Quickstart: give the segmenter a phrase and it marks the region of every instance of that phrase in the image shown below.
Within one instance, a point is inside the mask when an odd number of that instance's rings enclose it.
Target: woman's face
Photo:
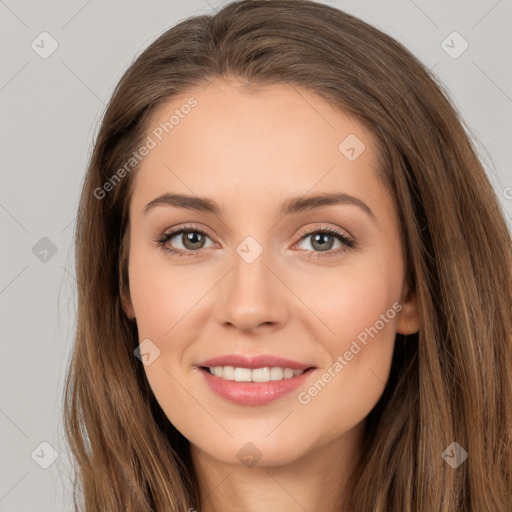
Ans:
[[[366,417],[382,395],[389,373],[396,332],[417,332],[419,325],[416,303],[407,299],[398,220],[388,192],[377,177],[375,148],[368,131],[312,93],[282,84],[251,91],[241,90],[238,80],[215,80],[209,86],[172,99],[157,110],[147,134],[145,155],[135,176],[130,207],[129,297],[124,300],[125,313],[136,319],[146,375],[157,400],[171,422],[205,456],[230,464],[276,465],[289,463],[326,446],[359,438]],[[214,376],[202,366],[218,367]]]

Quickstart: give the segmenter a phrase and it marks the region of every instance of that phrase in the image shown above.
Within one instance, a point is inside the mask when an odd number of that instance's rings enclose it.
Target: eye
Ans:
[[[205,248],[205,240],[209,237],[205,231],[194,225],[190,225],[188,226],[184,226],[161,235],[156,241],[157,245],[165,252],[177,255],[178,256],[197,256],[193,253],[197,252],[201,249]],[[174,239],[176,239],[178,244],[181,244],[183,248],[176,248],[172,245],[168,244]]]
[[[311,239],[309,246],[314,250],[306,250],[307,257],[327,257],[336,256],[348,250],[355,249],[356,247],[356,243],[354,239],[343,233],[333,228],[328,227],[326,228],[318,229],[301,232],[301,238],[298,243]],[[337,242],[340,244],[337,250],[332,251],[333,246]]]

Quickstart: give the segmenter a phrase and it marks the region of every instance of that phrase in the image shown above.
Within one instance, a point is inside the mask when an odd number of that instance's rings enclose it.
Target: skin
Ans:
[[[380,398],[389,375],[396,332],[415,333],[420,325],[416,298],[407,294],[398,219],[388,191],[377,178],[375,149],[370,132],[311,92],[279,84],[248,92],[236,78],[217,79],[204,89],[193,89],[161,106],[152,120],[148,135],[192,96],[199,102],[147,155],[136,172],[130,208],[129,293],[123,299],[124,311],[137,322],[140,341],[149,338],[161,353],[145,370],[152,389],[167,417],[189,441],[203,496],[201,511],[267,511],[270,504],[275,511],[338,510],[337,495],[343,496],[343,483],[360,450],[365,418]],[[265,406],[239,406],[212,393],[195,364],[203,359],[230,353],[253,355],[270,353],[316,366],[305,386]],[[306,390],[347,350],[360,333],[371,326],[398,301],[403,307],[307,405],[298,402],[297,393]],[[322,192],[344,192],[362,200],[375,213],[375,220],[357,206],[349,204],[327,206],[282,217],[277,210],[286,199]],[[210,198],[221,205],[221,216],[162,204],[144,214],[144,206],[166,191]],[[194,249],[180,233],[166,244],[199,256],[181,257],[166,253],[154,242],[161,234],[191,223],[208,232],[202,248]],[[359,248],[326,257],[345,245],[337,240],[314,246],[313,236],[298,237],[303,228],[320,231],[329,226],[356,240]],[[254,238],[264,251],[254,262],[248,264],[235,250],[248,235]],[[350,134],[355,134],[367,148],[352,162],[337,147]],[[247,468],[236,455],[250,441],[262,455],[256,465]]]

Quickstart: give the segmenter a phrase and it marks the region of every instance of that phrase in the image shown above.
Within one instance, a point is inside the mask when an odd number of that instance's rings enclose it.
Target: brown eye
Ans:
[[[355,248],[356,244],[354,240],[346,235],[332,228],[311,230],[301,234],[301,238],[299,244],[304,244],[304,241],[311,240],[309,243],[310,248],[303,249],[308,256],[322,257],[323,256],[336,256],[348,250]],[[335,247],[336,243],[340,244],[336,247]],[[325,255],[321,253],[326,253]]]
[[[203,233],[196,231],[181,231],[176,235],[172,236],[169,240],[178,236],[180,241],[184,247],[188,250],[195,250],[203,248],[205,241],[205,236]]]
[[[195,256],[201,249],[206,248],[205,243],[210,237],[202,230],[193,226],[187,226],[162,234],[161,236],[156,242],[159,247],[166,252],[182,256]]]

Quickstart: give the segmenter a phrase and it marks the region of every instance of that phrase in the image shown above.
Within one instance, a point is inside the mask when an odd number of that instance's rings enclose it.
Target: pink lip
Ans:
[[[235,354],[220,356],[199,362],[196,366],[210,367],[221,366],[228,366],[248,368],[252,369],[266,367],[278,367],[302,370],[313,367],[311,364],[303,364],[292,360],[271,355],[244,356]]]
[[[226,380],[211,374],[208,369],[201,368],[199,371],[212,391],[226,400],[239,405],[254,406],[265,405],[290,393],[302,385],[313,371],[312,365],[307,365],[291,360],[270,355],[262,355],[251,357],[242,356],[233,354],[214,358],[203,361],[197,364],[198,367],[230,366],[247,368],[278,367],[305,370],[301,375],[286,379],[261,383],[251,382],[241,382]]]
[[[265,405],[293,391],[303,384],[314,370],[308,370],[298,376],[277,381],[271,381],[262,383],[252,382],[241,382],[226,380],[211,374],[209,370],[201,369],[199,371],[212,391],[227,400],[239,405],[254,406]]]

